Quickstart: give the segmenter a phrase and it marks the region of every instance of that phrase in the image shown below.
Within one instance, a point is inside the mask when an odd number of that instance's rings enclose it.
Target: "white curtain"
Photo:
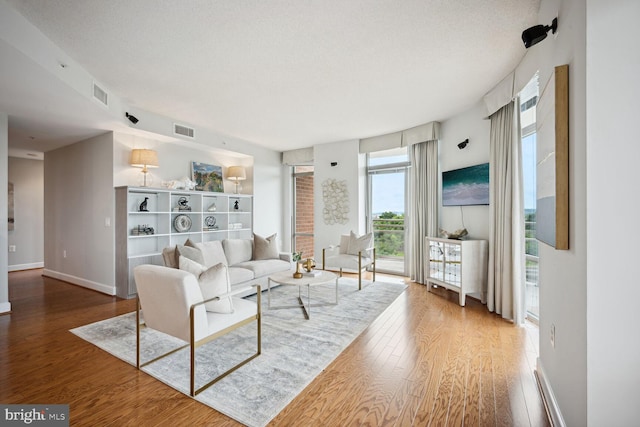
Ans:
[[[488,288],[486,294],[488,309],[517,324],[523,323],[525,315],[524,294],[525,272],[523,187],[520,130],[518,100],[503,107],[490,116],[491,123],[490,132],[490,183],[491,187]]]
[[[409,260],[409,269],[410,279],[418,283],[425,283],[424,267],[427,254],[424,245],[424,240],[426,236],[432,237],[437,235],[438,221],[437,217],[438,207],[438,140],[431,140],[425,142],[414,144],[409,147],[410,152],[411,166],[409,173],[409,202],[408,217],[409,229],[408,238]]]

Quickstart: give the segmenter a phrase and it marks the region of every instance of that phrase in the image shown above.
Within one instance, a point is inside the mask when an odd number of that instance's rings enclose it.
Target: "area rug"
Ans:
[[[339,305],[312,307],[310,320],[306,320],[300,308],[267,309],[267,293],[262,294],[262,354],[236,371],[199,394],[195,399],[248,426],[264,426],[282,410],[404,291],[406,285],[399,279],[395,284],[388,281],[363,284],[363,289],[358,292],[356,279],[341,278],[339,286]],[[197,352],[196,386],[200,386],[241,359],[255,352],[256,340],[255,322],[199,348]],[[135,312],[76,328],[71,332],[126,362],[135,365]],[[142,368],[145,372],[181,392],[189,395],[189,352],[187,348]],[[141,359],[145,361],[183,344],[180,340],[150,329],[141,329]],[[272,306],[295,304],[298,294],[297,287],[280,286],[272,290]],[[330,301],[335,298],[335,285],[312,287],[312,299]]]

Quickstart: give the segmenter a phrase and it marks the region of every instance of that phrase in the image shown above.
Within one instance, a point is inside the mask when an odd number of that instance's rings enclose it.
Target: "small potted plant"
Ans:
[[[293,261],[296,263],[296,270],[293,274],[293,278],[302,278],[302,274],[300,271],[300,261],[302,257],[302,251],[298,251],[300,252],[293,252],[292,257]]]

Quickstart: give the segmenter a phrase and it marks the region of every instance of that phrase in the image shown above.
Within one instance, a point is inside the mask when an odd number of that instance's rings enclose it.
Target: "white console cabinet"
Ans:
[[[427,237],[425,241],[429,259],[425,267],[425,274],[428,288],[430,291],[433,285],[441,286],[459,293],[459,304],[464,307],[466,294],[478,294],[482,295],[486,287],[488,271],[488,242],[484,240],[457,240]]]
[[[198,191],[172,190],[125,186],[116,188],[116,294],[123,298],[130,298],[136,295],[135,283],[133,279],[133,267],[142,264],[153,264],[162,265],[162,250],[167,247],[185,243],[188,238],[196,243],[231,238],[252,238],[252,221],[253,199],[251,195],[216,193]],[[141,210],[141,205],[146,199],[146,206]]]

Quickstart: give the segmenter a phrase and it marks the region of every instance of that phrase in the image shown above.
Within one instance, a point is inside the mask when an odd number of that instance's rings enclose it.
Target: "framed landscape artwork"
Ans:
[[[549,79],[543,87],[536,107],[537,125],[537,146],[536,219],[536,238],[541,241],[557,249],[569,250],[569,177],[568,173],[569,161],[569,98],[568,65],[556,66]]]
[[[200,191],[219,192],[224,192],[223,182],[222,167],[198,162],[192,162],[191,165],[192,179],[196,184],[196,190]]]

